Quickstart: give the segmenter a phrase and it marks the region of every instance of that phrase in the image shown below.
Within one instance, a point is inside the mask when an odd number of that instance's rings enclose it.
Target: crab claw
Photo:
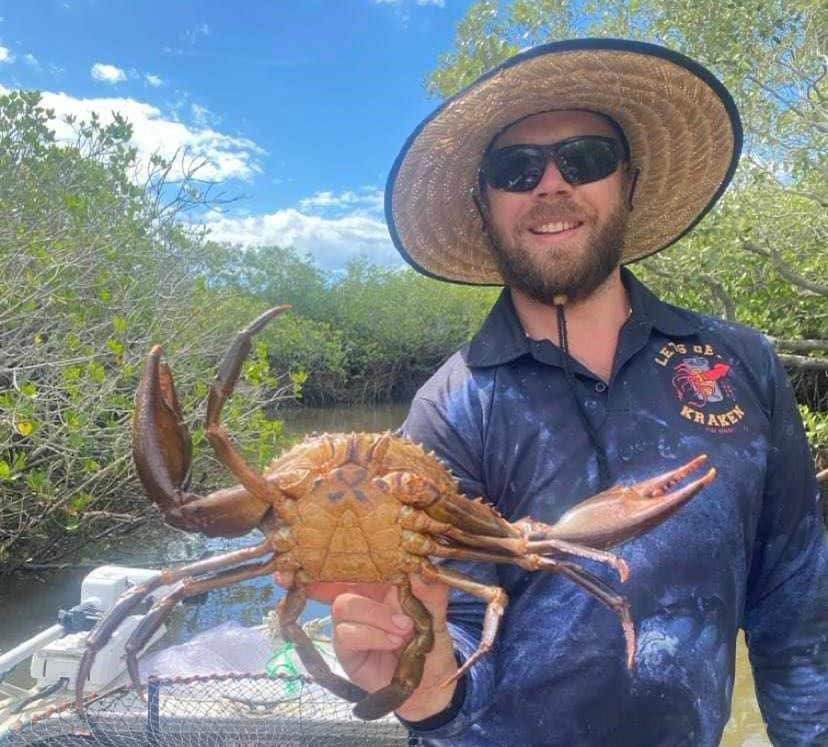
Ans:
[[[715,478],[716,470],[712,468],[701,477],[675,490],[669,491],[672,486],[693,472],[707,461],[706,455],[701,455],[679,468],[629,486],[616,486],[585,500],[565,513],[546,535],[547,537],[585,545],[595,548],[606,548],[629,540],[655,527],[667,519]]]
[[[181,504],[180,495],[189,488],[192,447],[190,436],[183,420],[171,373],[166,363],[161,362],[162,348],[156,344],[147,357],[141,382],[136,395],[136,406],[133,421],[132,446],[134,460],[140,480],[147,494],[159,507],[167,518],[174,524],[175,509]]]

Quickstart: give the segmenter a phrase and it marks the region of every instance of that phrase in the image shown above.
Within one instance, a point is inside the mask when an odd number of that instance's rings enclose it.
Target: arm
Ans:
[[[792,390],[782,365],[774,358],[774,381],[771,422],[771,436],[763,500],[751,566],[743,621],[756,683],[757,698],[774,744],[824,744],[828,737],[828,570],[826,537],[812,461]]]

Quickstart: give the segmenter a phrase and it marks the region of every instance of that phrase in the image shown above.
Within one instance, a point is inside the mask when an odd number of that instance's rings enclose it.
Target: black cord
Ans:
[[[578,395],[577,388],[577,383],[571,368],[568,342],[567,329],[564,311],[564,298],[561,303],[556,299],[555,309],[556,308],[559,339],[563,360],[563,365],[569,386],[596,452],[599,475],[599,492],[609,487],[609,467],[606,452],[598,434],[590,420],[583,401]]]

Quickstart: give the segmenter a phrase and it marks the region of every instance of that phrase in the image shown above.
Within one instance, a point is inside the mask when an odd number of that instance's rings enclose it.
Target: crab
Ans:
[[[670,517],[715,477],[715,470],[673,489],[707,460],[703,454],[678,468],[630,486],[616,486],[576,505],[552,525],[526,518],[510,523],[483,499],[463,496],[450,470],[432,453],[395,433],[326,434],[309,438],[277,458],[261,474],[246,463],[220,421],[223,404],[232,394],[254,335],[288,306],[268,310],[239,333],[224,356],[208,396],[205,433],[218,459],[234,474],[240,484],[201,496],[190,491],[191,446],[170,373],[158,345],[149,352],[137,394],[133,428],[133,456],[143,488],[171,526],[212,536],[240,536],[258,527],[265,536],[261,543],[158,573],[152,580],[129,589],[89,634],[76,681],[76,706],[84,713],[83,690],[95,657],[124,619],[161,587],[173,588],[150,606],[126,643],[126,664],[132,683],[141,692],[137,657],[179,601],[221,587],[279,571],[291,571],[292,582],[277,608],[283,638],[293,643],[306,669],[320,685],[355,704],[354,714],[363,719],[376,719],[400,707],[420,684],[426,656],[433,644],[432,617],[411,590],[412,573],[479,597],[487,603],[479,646],[446,684],[456,680],[492,648],[508,599],[503,588],[485,585],[441,563],[440,559],[458,558],[516,565],[528,571],[548,571],[562,574],[618,614],[626,643],[626,663],[634,667],[635,633],[629,603],[600,578],[571,560],[580,557],[608,565],[625,581],[630,573],[626,562],[606,549],[651,529]],[[373,582],[396,585],[402,609],[414,620],[414,636],[402,649],[391,683],[371,694],[331,670],[297,621],[306,603],[308,584],[318,581]]]

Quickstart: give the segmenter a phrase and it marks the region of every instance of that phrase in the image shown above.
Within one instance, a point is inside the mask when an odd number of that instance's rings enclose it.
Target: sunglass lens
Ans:
[[[497,189],[515,192],[529,191],[535,188],[542,178],[546,166],[544,154],[540,150],[529,148],[508,148],[493,152],[490,156],[484,170],[485,177],[490,186]]]
[[[584,138],[565,143],[560,146],[557,153],[557,161],[563,178],[571,184],[581,184],[604,179],[615,171],[619,163],[617,154],[611,143],[605,141]]]

